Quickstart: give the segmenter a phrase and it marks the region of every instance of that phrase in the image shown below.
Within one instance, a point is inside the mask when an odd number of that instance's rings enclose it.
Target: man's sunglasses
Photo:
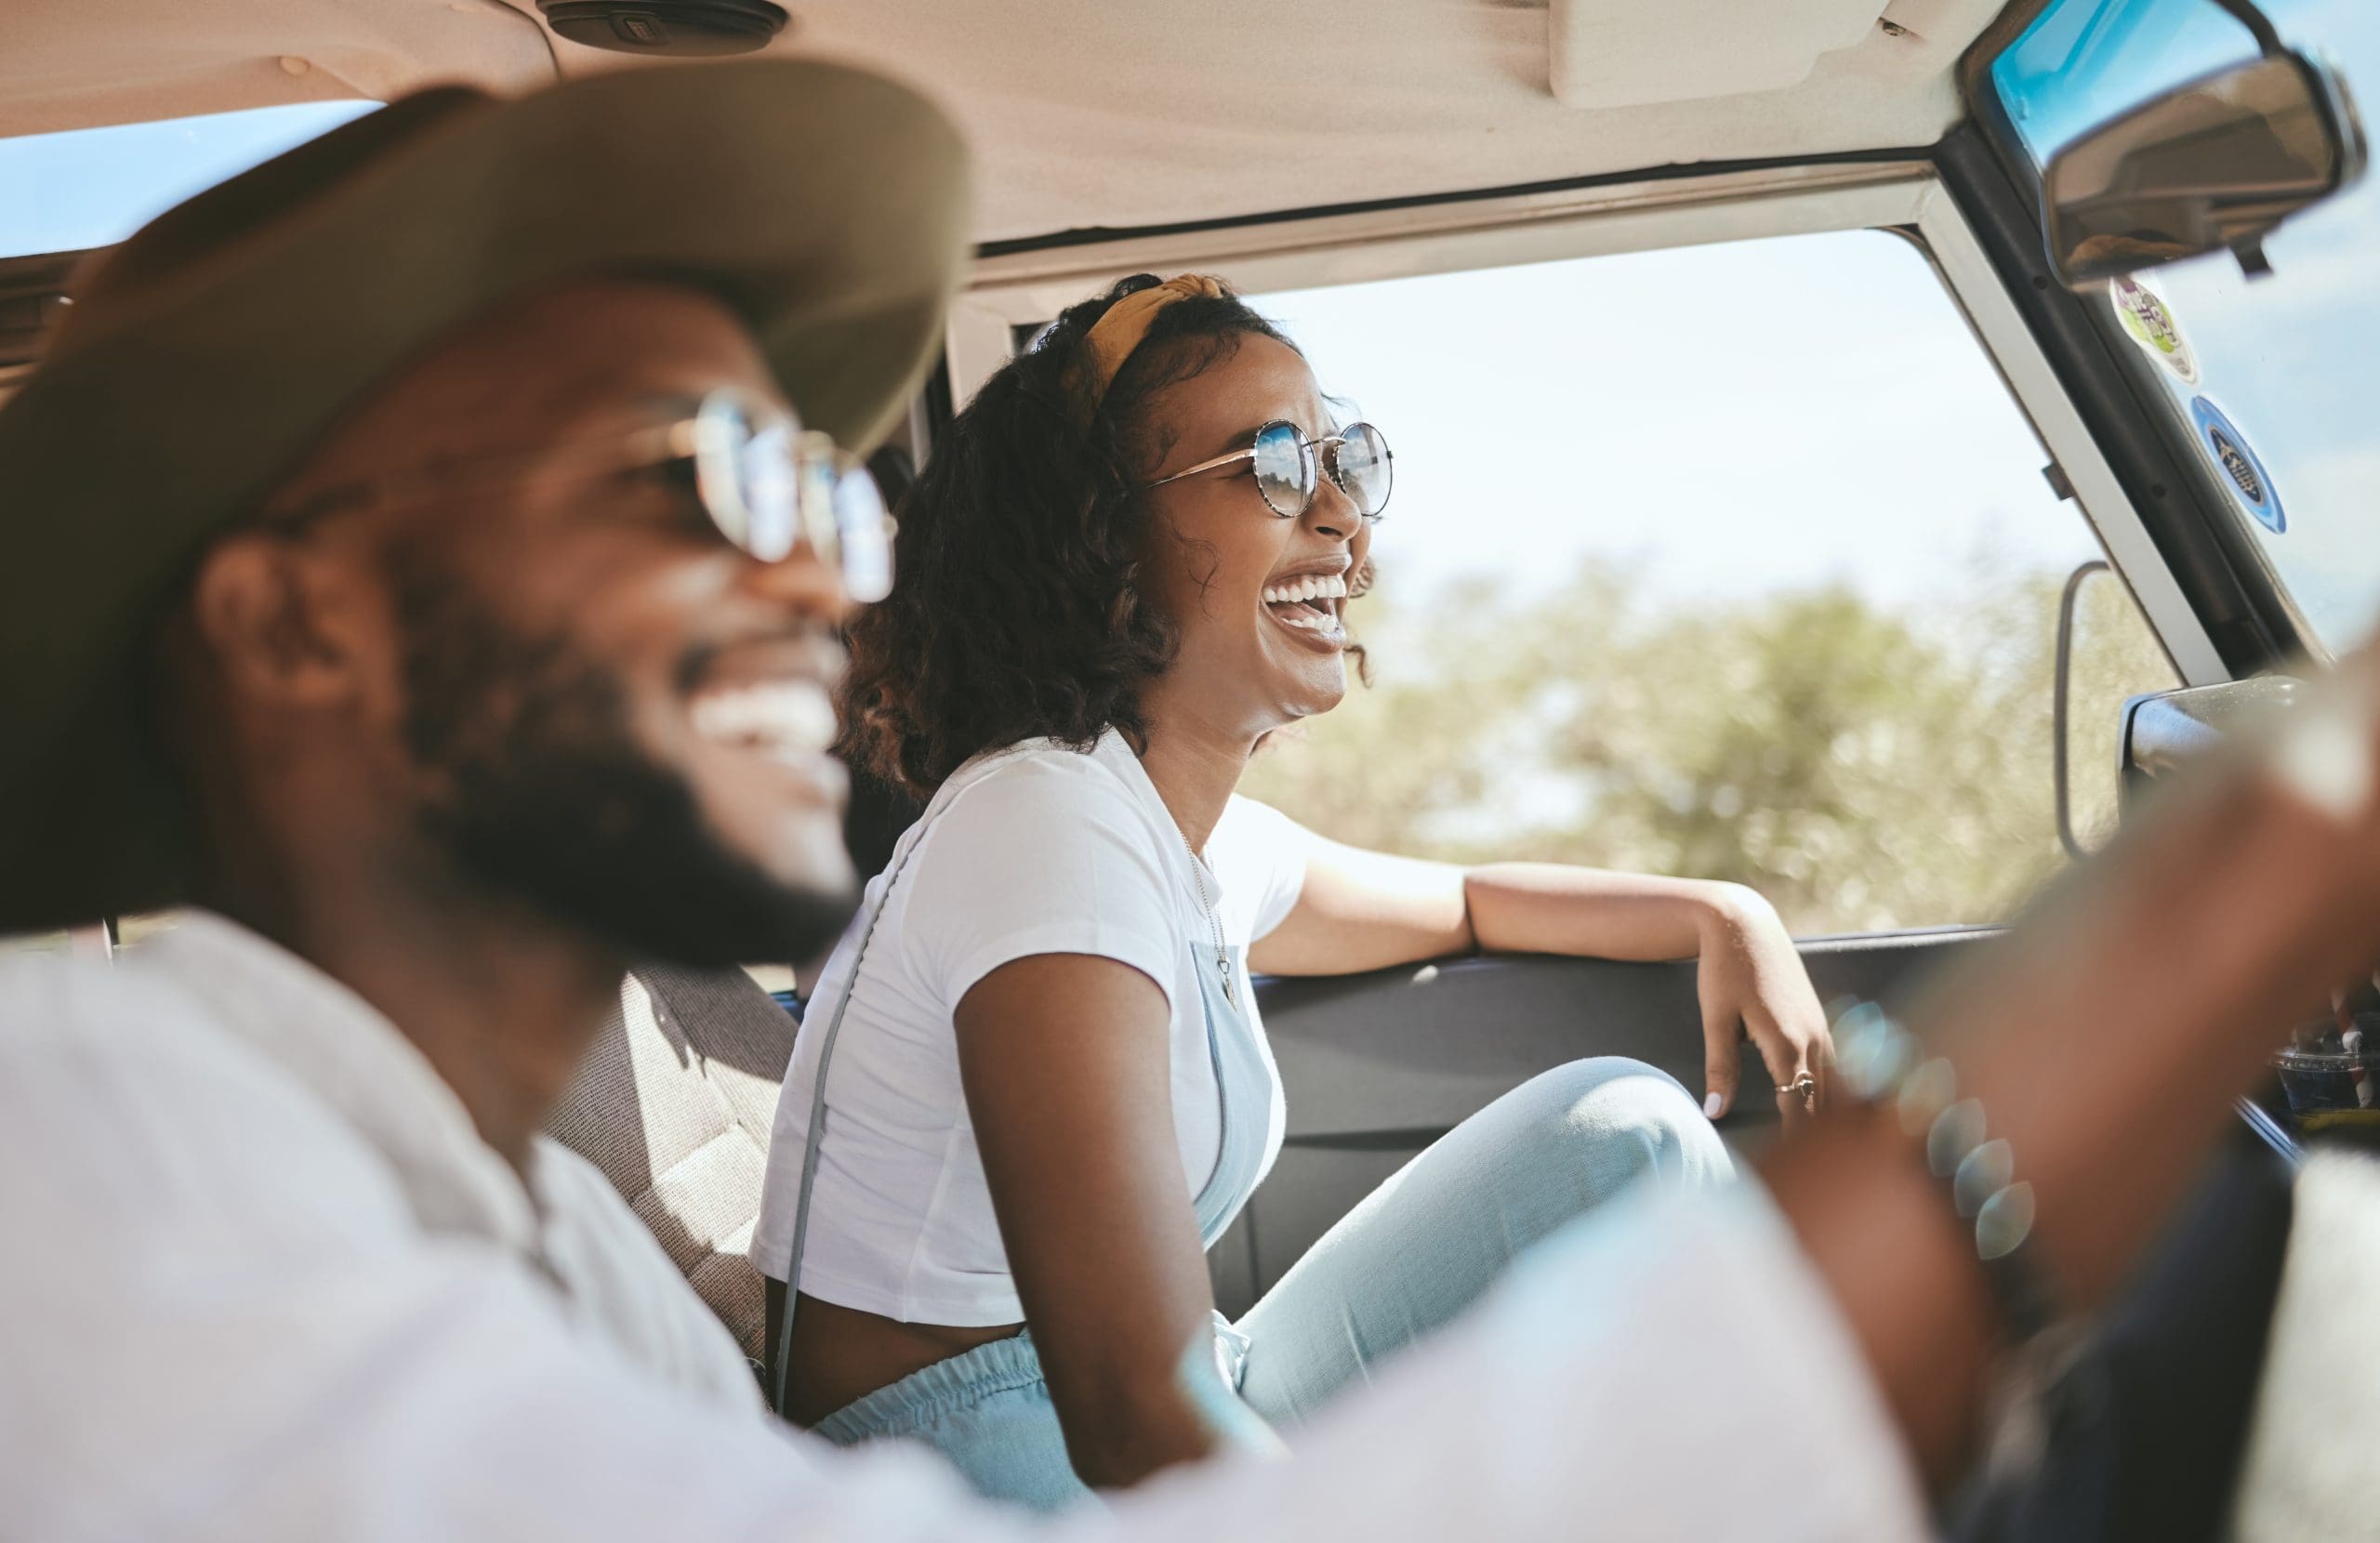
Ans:
[[[598,476],[684,467],[709,523],[733,545],[763,563],[788,559],[805,539],[820,561],[840,570],[845,593],[855,602],[880,601],[892,589],[893,525],[872,477],[827,436],[735,389],[724,388],[704,396],[692,415],[606,441],[514,455],[456,458],[328,490],[266,518],[274,526],[302,525],[337,509],[398,502],[456,486],[570,472]]]
[[[1296,519],[1307,512],[1325,472],[1366,521],[1378,521],[1385,508],[1393,485],[1393,456],[1379,429],[1360,421],[1327,437],[1309,441],[1295,424],[1276,420],[1258,429],[1249,448],[1222,455],[1145,485],[1143,492],[1247,460],[1266,506],[1279,517]]]

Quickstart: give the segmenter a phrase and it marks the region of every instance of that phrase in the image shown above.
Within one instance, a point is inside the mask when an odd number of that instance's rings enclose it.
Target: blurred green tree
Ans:
[[[1485,582],[1448,587],[1431,606],[1400,606],[1388,589],[1358,604],[1376,681],[1330,714],[1279,735],[1257,758],[1242,788],[1340,841],[1457,862],[1527,858],[1741,881],[1763,890],[1801,934],[1997,921],[2065,861],[2055,833],[2051,740],[2056,607],[2064,574],[2001,572],[1979,560],[1960,590],[1925,606],[1887,611],[1842,587],[1657,608],[1630,573],[1593,565],[1545,599],[1515,605]],[[2178,683],[2121,582],[2103,575],[2085,587],[2077,632],[2072,745],[2077,829],[2100,835],[2114,822],[2117,712],[2124,696]]]

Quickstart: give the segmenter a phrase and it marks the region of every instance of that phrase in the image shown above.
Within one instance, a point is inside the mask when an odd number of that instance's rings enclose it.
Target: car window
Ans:
[[[2380,186],[2370,179],[2285,224],[2266,244],[2273,274],[2250,281],[2228,255],[2181,262],[2097,288],[2099,323],[2120,339],[2163,409],[2168,429],[2199,460],[2323,647],[2344,653],[2370,636],[2380,615],[2380,437],[2374,434],[2374,402],[2380,402]],[[2022,151],[2038,165],[2082,132],[2210,70],[2254,59],[2256,49],[2245,28],[2208,0],[2056,0],[1989,70]],[[2262,0],[2262,7],[2292,46],[2328,55],[2367,99],[2380,87],[2380,8],[2367,0]]]
[[[2050,689],[2057,596],[2069,574],[2100,551],[2085,522],[2043,477],[2044,454],[1923,253],[1896,234],[1853,231],[1257,297],[1308,352],[1327,390],[1347,392],[1393,443],[1398,486],[1376,537],[1379,587],[1350,611],[1375,682],[1260,753],[1245,788],[1331,837],[1364,846],[1465,862],[1521,856],[1744,881],[1761,888],[1805,935],[1997,920],[2062,861],[2054,824]],[[2083,591],[2074,742],[2088,827],[2112,819],[2115,712],[2123,695],[2177,683],[2120,582]]]
[[[375,108],[377,102],[348,100],[282,105],[218,114],[0,139],[0,257],[85,250],[117,243],[155,215],[208,187]]]

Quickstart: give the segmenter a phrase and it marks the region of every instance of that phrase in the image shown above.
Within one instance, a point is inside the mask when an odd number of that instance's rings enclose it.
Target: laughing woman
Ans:
[[[1527,1245],[1640,1178],[1706,1184],[1730,1172],[1707,1117],[1730,1101],[1746,1032],[1779,1085],[1815,1101],[1829,1053],[1818,1002],[1775,913],[1741,887],[1517,863],[1466,869],[1344,848],[1234,792],[1264,735],[1338,704],[1349,685],[1345,608],[1390,492],[1391,456],[1377,429],[1336,421],[1297,348],[1214,280],[1138,278],[1070,310],[990,380],[943,437],[901,516],[897,586],[855,626],[845,734],[858,761],[929,800],[822,978],[784,1088],[755,1261],[795,1289],[777,1356],[785,1412],[840,1444],[907,1436],[941,1447],[982,1490],[1048,1508],[1132,1482],[1263,1426],[1293,1427],[1375,1361],[1460,1312]],[[1215,1316],[1203,1256],[1265,1176],[1283,1134],[1283,1101],[1248,973],[1355,973],[1476,950],[1698,959],[1710,1103],[1642,1063],[1594,1059],[1551,1070],[1473,1116],[1355,1208],[1236,1325]]]

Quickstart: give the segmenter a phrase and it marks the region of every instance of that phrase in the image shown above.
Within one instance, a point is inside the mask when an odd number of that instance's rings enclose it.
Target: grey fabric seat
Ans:
[[[686,1277],[754,1359],[764,1359],[763,1286],[746,1255],[759,1213],[769,1135],[798,1021],[740,969],[707,973],[650,965],[640,968],[623,983],[620,1002],[549,1124],[550,1134],[597,1165],[656,1236]]]

